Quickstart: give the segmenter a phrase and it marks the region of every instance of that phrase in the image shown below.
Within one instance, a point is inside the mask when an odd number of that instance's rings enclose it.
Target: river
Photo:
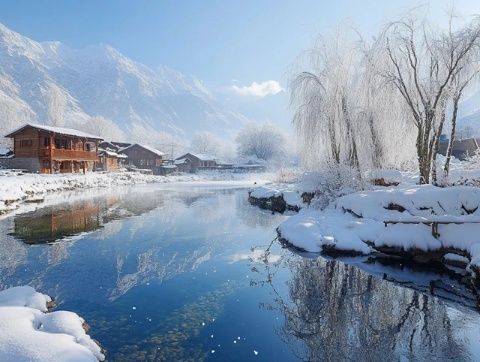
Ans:
[[[283,248],[275,239],[277,225],[288,216],[266,212],[248,204],[246,188],[185,185],[143,185],[67,197],[61,202],[0,220],[0,288],[28,284],[55,298],[58,309],[72,310],[82,316],[90,326],[89,334],[103,345],[109,361],[189,361],[206,360],[210,361],[381,360],[480,360],[480,316],[471,293],[461,285],[455,275],[416,265],[403,265],[376,258],[352,258],[328,259]]]

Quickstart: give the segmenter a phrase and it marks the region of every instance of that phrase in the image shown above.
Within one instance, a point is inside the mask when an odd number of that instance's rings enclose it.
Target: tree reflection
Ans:
[[[467,360],[469,356],[465,345],[454,337],[454,329],[446,305],[437,299],[374,277],[355,267],[333,260],[295,258],[287,262],[292,272],[292,278],[288,283],[288,301],[277,292],[277,302],[286,320],[280,331],[280,335],[291,347],[298,358],[305,361],[344,360],[398,360],[403,358],[411,360],[429,360],[438,358],[460,360]]]

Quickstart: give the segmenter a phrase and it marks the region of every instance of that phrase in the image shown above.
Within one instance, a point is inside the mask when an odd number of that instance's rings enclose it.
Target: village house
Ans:
[[[197,170],[216,169],[218,168],[218,166],[214,156],[203,154],[191,153],[187,153],[175,159],[175,164],[179,170],[179,171],[184,172],[196,172]]]
[[[116,171],[125,165],[127,159],[127,155],[118,153],[114,150],[109,148],[100,148],[99,146],[98,151],[99,162],[97,168],[97,169],[103,171]]]
[[[97,170],[106,171],[116,171],[125,166],[128,157],[124,154],[119,153],[120,148],[122,147],[113,142],[104,141],[98,144],[98,150],[99,162],[97,166]],[[130,144],[126,144],[127,146]]]
[[[60,127],[55,127],[33,124],[26,124],[5,136],[13,139],[13,157],[2,160],[2,164],[6,167],[24,169],[31,172],[48,173],[70,173],[91,171],[95,170],[98,159],[97,151],[99,142],[102,138],[87,133],[72,129]]]
[[[151,170],[153,174],[162,174],[160,169],[163,163],[164,153],[156,149],[146,145],[136,143],[126,147],[119,150],[119,153],[124,154],[129,157],[127,161],[128,165],[133,166],[139,169],[147,169]]]

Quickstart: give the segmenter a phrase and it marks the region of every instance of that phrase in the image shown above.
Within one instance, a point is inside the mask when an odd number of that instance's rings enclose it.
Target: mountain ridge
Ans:
[[[183,138],[190,138],[197,132],[206,130],[223,137],[232,137],[241,125],[249,121],[243,114],[226,109],[199,79],[161,65],[154,69],[127,57],[114,48],[105,44],[93,45],[79,49],[71,48],[58,41],[37,42],[10,29],[0,23],[0,108],[0,115],[4,120],[1,132],[6,132],[24,122],[51,123],[56,119],[61,125],[80,128],[88,123],[92,117],[102,117],[112,120],[119,129],[128,134],[139,128],[146,134],[164,133]]]

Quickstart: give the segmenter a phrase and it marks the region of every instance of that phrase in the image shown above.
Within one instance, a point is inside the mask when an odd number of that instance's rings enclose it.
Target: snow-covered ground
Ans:
[[[249,194],[252,197],[265,200],[283,198],[287,204],[297,205],[300,210],[298,214],[291,216],[277,228],[281,240],[308,252],[336,252],[362,254],[366,255],[375,252],[387,253],[415,258],[419,260],[432,260],[465,264],[468,272],[480,274],[480,170],[474,167],[469,168],[467,163],[454,160],[449,179],[442,182],[445,187],[438,187],[430,185],[417,185],[419,175],[414,172],[402,172],[395,170],[375,170],[366,175],[362,183],[347,182],[347,187],[330,175],[316,174],[311,173],[298,177],[296,182],[272,184],[252,189]],[[304,204],[301,196],[306,192],[310,193],[316,189],[316,195],[311,205]]]
[[[333,250],[366,254],[376,251],[409,252],[416,254],[424,252],[439,252],[435,257],[442,258],[445,254],[454,254],[468,259],[467,271],[480,266],[480,189],[466,186],[456,186],[441,188],[430,185],[404,185],[398,187],[380,188],[352,193],[341,197],[324,210],[307,208],[292,216],[279,226],[278,230],[281,238],[306,251],[317,252]],[[437,235],[433,235],[432,223],[438,223]],[[446,259],[452,260],[452,255],[448,255]]]
[[[40,201],[45,195],[61,191],[91,188],[109,188],[126,185],[153,183],[173,183],[177,182],[202,184],[203,183],[225,183],[250,186],[255,182],[260,185],[266,183],[273,176],[269,174],[248,174],[224,172],[209,172],[194,174],[189,174],[162,176],[148,175],[135,172],[117,172],[107,173],[97,172],[84,174],[63,174],[47,175],[22,173],[9,170],[0,170],[0,214],[14,210],[22,203]]]
[[[85,321],[75,313],[64,311],[56,311],[48,313],[48,304],[52,301],[49,296],[36,292],[31,286],[20,286],[0,291],[0,361],[67,361],[71,362],[96,361],[103,361],[105,358],[99,345],[87,335],[84,326]]]

